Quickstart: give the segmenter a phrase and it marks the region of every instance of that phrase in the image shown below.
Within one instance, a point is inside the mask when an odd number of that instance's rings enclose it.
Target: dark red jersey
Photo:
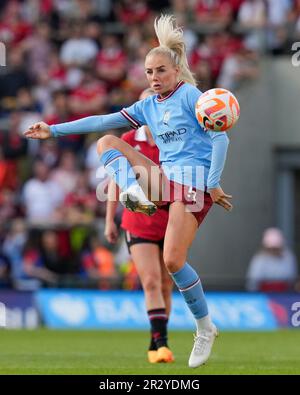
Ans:
[[[155,241],[163,239],[165,234],[168,220],[168,212],[163,209],[158,209],[156,213],[151,217],[141,213],[134,213],[124,208],[122,219],[121,227],[137,237]],[[124,133],[120,138],[123,140],[134,148],[157,164],[159,164],[159,152],[156,145],[152,146],[148,143],[146,134],[144,128],[142,127],[139,129]]]

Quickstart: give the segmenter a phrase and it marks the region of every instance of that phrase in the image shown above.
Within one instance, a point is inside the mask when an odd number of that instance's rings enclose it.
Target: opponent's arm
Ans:
[[[110,181],[109,185],[108,186],[108,191],[106,211],[105,228],[104,234],[109,243],[113,243],[113,244],[117,242],[118,236],[118,230],[116,225],[114,219],[118,205],[120,189],[114,181]]]

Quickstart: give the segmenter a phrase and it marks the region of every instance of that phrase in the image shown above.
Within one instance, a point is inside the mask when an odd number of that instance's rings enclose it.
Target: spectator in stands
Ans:
[[[84,24],[80,21],[74,21],[70,27],[70,36],[63,44],[61,48],[60,54],[60,58],[63,64],[68,67],[75,67],[87,65],[91,61],[96,57],[98,50],[96,43],[91,39],[85,37]]]
[[[66,122],[71,121],[75,119],[75,117],[71,110],[70,99],[68,92],[64,89],[58,89],[53,92],[52,97],[52,107],[48,114],[47,114],[46,118],[50,124],[54,124],[58,122]],[[58,146],[62,149],[69,149],[73,151],[79,151],[82,147],[83,142],[84,138],[78,135],[70,135],[58,139]]]
[[[267,12],[268,42],[268,46],[270,50],[273,55],[281,54],[283,53],[288,34],[287,25],[292,4],[291,0],[266,0],[267,6]]]
[[[187,22],[187,18],[185,14],[179,14],[177,17],[178,22],[179,26],[183,29],[183,33],[184,39],[186,45],[186,49],[187,57],[189,57],[196,45],[198,41],[198,38],[194,30],[195,29],[190,28]]]
[[[84,250],[81,257],[81,263],[82,271],[88,279],[96,281],[98,288],[104,290],[118,288],[119,284],[119,276],[115,266],[114,256],[112,252],[103,246],[98,236],[92,236],[88,242],[89,245]]]
[[[262,242],[262,248],[252,259],[250,263],[247,275],[247,282],[246,286],[249,291],[286,291],[291,290],[293,284],[297,278],[297,263],[294,255],[287,247],[282,232],[276,228],[269,228],[264,231]]]
[[[82,70],[82,78],[79,86],[73,89],[69,97],[69,103],[70,109],[74,118],[78,118],[86,116],[100,114],[104,112],[106,108],[107,102],[107,93],[106,86],[103,82],[99,81],[94,74],[93,70],[87,68],[84,70]],[[112,70],[112,65],[109,69]]]
[[[147,88],[148,84],[145,74],[144,65],[144,60],[146,55],[149,51],[149,45],[146,43],[142,43],[137,50],[135,54],[135,58],[131,61],[130,66],[127,73],[127,82],[129,89],[137,95],[142,91]]]
[[[37,154],[35,159],[37,159],[43,162],[51,169],[57,166],[58,165],[59,157],[59,153],[60,155],[58,144],[58,140],[48,140],[41,143]]]
[[[142,24],[150,17],[151,11],[148,6],[147,1],[143,0],[137,0],[133,1],[129,0],[123,0],[116,2],[115,8],[115,12],[119,20],[125,24],[125,25],[129,25],[137,23]]]
[[[144,44],[145,39],[144,38],[143,31],[138,24],[128,26],[127,33],[125,37],[124,38],[124,44],[126,51],[126,53],[130,60],[135,59],[140,47]]]
[[[21,136],[19,132],[19,128],[22,117],[20,112],[13,112],[10,117],[9,130],[5,131],[0,134],[0,190],[3,188],[7,188],[12,190],[16,190],[20,183],[18,176],[18,170],[20,159],[26,155],[27,151],[28,142]]]
[[[96,216],[99,207],[102,207],[103,212],[101,213],[104,217],[104,204],[101,205],[97,200],[95,192],[88,184],[89,180],[86,171],[81,171],[78,176],[77,182],[74,189],[66,195],[64,202],[64,217],[68,224],[87,224],[92,223]]]
[[[233,8],[230,2],[222,0],[197,0],[195,3],[195,10],[194,10],[197,22],[200,24],[202,29],[209,30],[222,30],[226,28],[232,21],[233,15]]]
[[[118,87],[124,79],[126,74],[127,57],[122,47],[121,43],[119,39],[116,35],[109,34],[103,37],[102,42],[102,47],[100,51],[97,56],[96,63],[96,68],[98,76],[101,80],[105,81],[109,90],[113,88]]]
[[[120,270],[123,276],[122,287],[125,290],[137,290],[141,289],[141,285],[139,277],[136,266],[132,259],[130,259],[126,262],[124,262],[124,264],[120,266]]]
[[[241,29],[246,33],[245,40],[245,44],[247,48],[255,50],[262,51],[265,47],[265,41],[266,13],[266,3],[262,0],[247,0],[241,4],[238,14],[238,22]]]
[[[39,160],[34,163],[34,177],[25,182],[23,189],[23,199],[25,207],[25,215],[29,222],[38,223],[36,222],[45,223],[53,222],[57,220],[57,210],[64,197],[64,194],[58,183],[50,179],[49,170],[48,166],[42,161]]]
[[[41,107],[37,101],[35,99],[32,93],[32,90],[26,87],[23,87],[18,90],[16,98],[16,110],[22,112],[27,112],[36,113],[36,112],[40,113],[41,111]]]
[[[93,17],[95,13],[95,4],[94,0],[73,0],[72,11],[73,13],[72,18],[75,18],[79,20],[87,20]]]
[[[204,36],[204,41],[199,44],[192,53],[190,57],[190,62],[193,70],[199,70],[199,61],[202,67],[204,63],[210,70],[204,74],[199,76],[201,81],[210,75],[210,83],[214,86],[217,79],[219,75],[222,65],[227,54],[228,45],[224,46],[224,41],[221,33],[215,33]]]
[[[8,226],[5,238],[3,242],[2,249],[3,253],[9,261],[10,265],[10,274],[13,287],[17,289],[23,289],[28,283],[24,284],[23,281],[26,277],[25,273],[23,269],[22,258],[23,250],[28,238],[28,235],[25,223],[22,219],[16,217]],[[35,288],[37,284],[29,284]]]
[[[68,82],[67,77],[68,76],[67,72],[67,68],[60,60],[59,54],[57,49],[53,49],[50,56],[48,60],[48,66],[44,74],[47,79],[47,84],[51,90],[55,91],[56,90],[60,90],[66,87]]]
[[[10,49],[8,53],[8,59],[7,66],[2,68],[3,72],[0,76],[0,103],[1,105],[0,116],[5,116],[11,112],[11,111],[16,109],[16,100],[17,94],[20,88],[29,87],[31,82],[29,76],[27,72],[24,68],[24,59],[22,51],[19,48],[15,47]]]
[[[266,3],[262,0],[245,0],[242,4],[239,10],[238,15],[238,21],[241,26],[245,28],[252,29],[260,28],[265,26],[266,19]]]
[[[93,2],[97,16],[97,17],[101,23],[105,23],[110,22],[114,20],[113,9],[113,0],[94,0]]]
[[[115,263],[118,269],[118,270],[122,277],[122,281],[121,288],[127,290],[141,290],[142,286],[140,280],[136,267],[133,261],[129,250],[128,249],[127,243],[125,238],[122,236],[118,242],[117,250],[114,253]],[[120,226],[123,210],[119,205],[117,209],[121,209],[116,212],[114,220],[118,228]]]
[[[14,47],[16,48],[20,42],[30,35],[32,28],[31,24],[26,21],[22,13],[22,2],[16,1],[7,1],[3,11],[1,12],[0,21],[0,41],[4,42],[6,46],[11,49]]]
[[[240,48],[238,51],[228,56],[227,57],[222,65],[221,69],[220,74],[217,80],[217,86],[225,88],[229,90],[235,90],[240,87],[242,83],[248,80],[256,79],[258,77],[259,71],[257,63],[257,57],[254,52],[244,48]]]
[[[8,188],[4,189],[0,189],[0,222],[3,223],[7,223],[15,218],[18,214],[17,193]]]
[[[58,121],[63,122],[67,122],[72,120],[72,116],[68,100],[68,94],[67,90],[63,89],[58,89],[53,91],[51,101],[52,108],[47,111],[50,111],[46,114],[46,118],[50,124],[56,123]]]
[[[78,170],[78,166],[75,155],[71,150],[65,150],[61,152],[60,160],[58,167],[53,170],[50,175],[50,179],[55,182],[59,186],[60,190],[63,194],[63,198],[69,193],[73,192],[75,188],[78,178],[79,174]]]
[[[43,74],[44,74],[48,67],[48,62],[52,49],[50,38],[50,26],[46,21],[42,21],[37,23],[32,34],[27,39],[22,42],[21,47],[23,51],[25,51],[27,58],[28,71],[33,81],[36,81]]]
[[[291,17],[294,22],[295,26],[293,35],[292,39],[294,40],[298,40],[299,42],[300,36],[300,0],[294,0],[294,6],[291,15]]]
[[[61,267],[65,267],[65,262],[62,261],[58,254],[57,238],[55,232],[51,231],[44,231],[46,232],[36,234],[30,237],[28,242],[24,249],[23,257],[22,261],[24,274],[24,280],[36,280],[35,283],[37,288],[42,285],[53,285],[57,284],[59,278],[57,274],[63,271]]]
[[[3,255],[0,252],[0,288],[3,287],[5,287],[9,285],[9,262],[7,258]]]

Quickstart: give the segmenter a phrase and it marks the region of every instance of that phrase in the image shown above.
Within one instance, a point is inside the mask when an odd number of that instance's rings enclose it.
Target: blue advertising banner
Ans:
[[[144,304],[144,297],[142,292],[122,291],[56,290],[39,290],[36,295],[37,305],[45,323],[48,327],[55,328],[104,329],[148,329],[149,325]],[[260,294],[226,293],[206,293],[210,312],[215,323],[221,330],[271,330],[277,328],[277,322],[273,315],[266,296]],[[174,293],[172,300],[172,311],[169,323],[169,329],[195,329],[194,321],[192,316],[179,293]]]
[[[10,290],[0,290],[0,327],[8,329],[20,329],[24,328],[31,329],[37,328],[39,324],[39,319],[37,310],[34,304],[34,297],[32,292],[25,292]]]
[[[279,327],[289,327],[300,328],[300,294],[268,294],[268,302],[270,309],[271,309]]]

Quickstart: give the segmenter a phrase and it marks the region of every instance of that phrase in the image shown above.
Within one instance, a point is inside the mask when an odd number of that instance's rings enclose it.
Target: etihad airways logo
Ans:
[[[188,131],[184,128],[179,128],[181,129],[171,130],[173,131],[168,131],[158,135],[158,138],[161,139],[164,144],[173,142],[178,141],[183,141],[181,136],[185,134]]]

